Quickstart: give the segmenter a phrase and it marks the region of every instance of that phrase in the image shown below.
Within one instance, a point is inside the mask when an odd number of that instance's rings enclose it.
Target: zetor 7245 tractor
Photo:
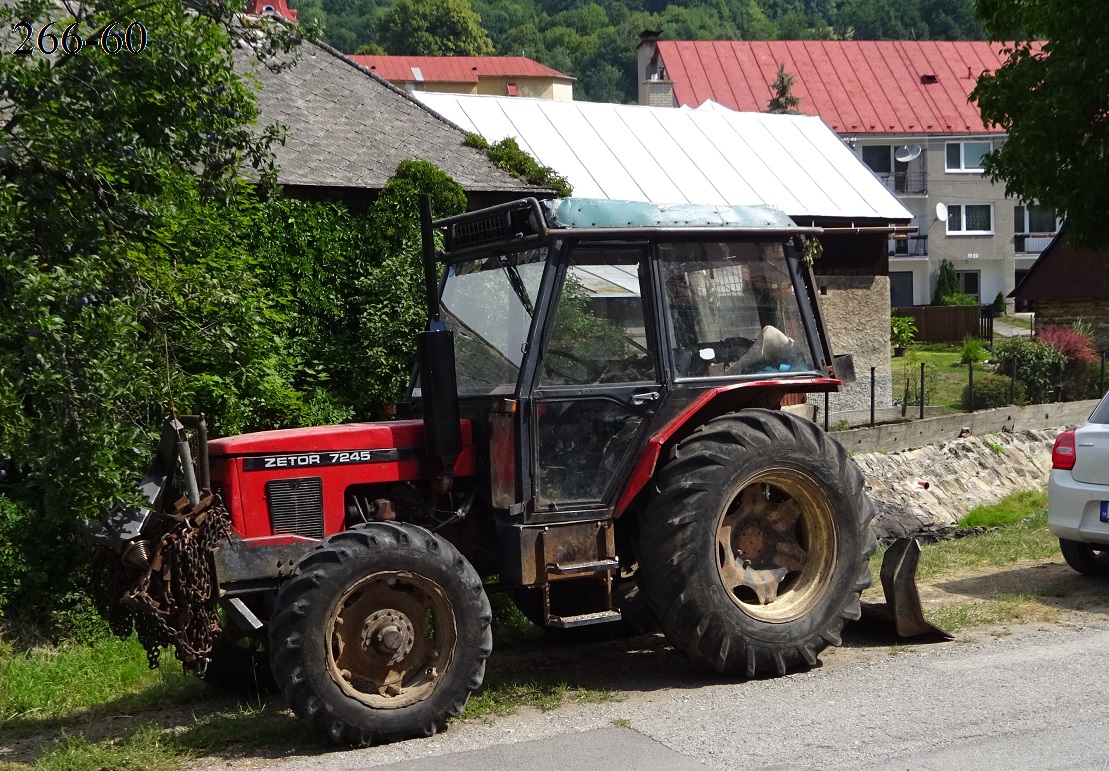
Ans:
[[[492,643],[485,578],[496,576],[537,624],[564,629],[596,624],[657,625],[678,649],[717,671],[747,677],[809,666],[860,612],[860,592],[872,582],[867,560],[877,549],[863,477],[841,446],[812,423],[780,409],[784,395],[837,390],[851,366],[846,356],[834,362],[803,252],[805,238],[818,235],[771,209],[529,199],[433,222],[424,201],[423,234],[430,323],[419,336],[417,374],[395,420],[265,432],[207,440],[203,418],[169,419],[152,473],[142,484],[147,507],[115,510],[89,526],[106,569],[107,613],[121,632],[134,625],[155,662],[159,645],[173,644],[187,669],[229,687],[237,677],[265,683],[271,676],[297,714],[335,742],[358,745],[435,732],[481,684]]]

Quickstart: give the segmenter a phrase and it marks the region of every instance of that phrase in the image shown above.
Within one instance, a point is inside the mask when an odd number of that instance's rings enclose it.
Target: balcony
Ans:
[[[1015,253],[1023,255],[1039,255],[1055,237],[1056,233],[1035,232],[1033,233],[1017,233],[1014,235]]]
[[[899,234],[889,239],[889,256],[894,257],[919,257],[928,255],[927,242],[927,235],[901,235]]]
[[[927,192],[925,171],[896,171],[892,173],[877,172],[876,176],[880,179],[890,192],[897,194],[923,194]]]

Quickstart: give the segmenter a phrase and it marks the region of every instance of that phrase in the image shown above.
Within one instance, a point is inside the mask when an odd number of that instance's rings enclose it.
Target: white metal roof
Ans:
[[[819,117],[709,110],[684,110],[630,105],[422,92],[413,95],[439,114],[492,142],[511,136],[543,165],[550,166],[569,180],[575,196],[651,202],[773,206],[796,219],[834,217],[848,220],[877,219],[892,223],[908,223],[912,215]]]

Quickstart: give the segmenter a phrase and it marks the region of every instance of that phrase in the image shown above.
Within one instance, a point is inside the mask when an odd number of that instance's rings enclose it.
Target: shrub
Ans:
[[[961,293],[957,273],[953,263],[945,259],[941,261],[938,273],[937,284],[932,303],[934,305],[945,305],[952,304],[943,301],[943,298]]]
[[[974,378],[974,409],[986,409],[1005,406],[1010,404],[1011,385],[1011,378],[1003,375],[984,373]],[[961,399],[963,410],[969,410],[971,406],[970,401],[971,390],[969,384],[963,388]],[[1016,388],[1015,399],[1016,403],[1022,403],[1024,399],[1024,388],[1018,383]]]
[[[995,297],[992,306],[996,314],[1004,314],[1006,311],[1006,303],[1004,294],[999,291]]]
[[[1053,346],[1067,358],[1068,362],[1072,362],[1089,364],[1098,359],[1098,353],[1091,340],[1091,335],[1077,329],[1058,326],[1049,325],[1042,328],[1037,334],[1038,339]]]
[[[894,347],[903,348],[911,344],[915,338],[917,331],[914,318],[907,316],[891,316],[891,343]]]
[[[955,292],[940,296],[935,304],[946,306],[972,306],[980,304],[978,299],[971,295],[959,292]]]
[[[1015,369],[1017,382],[1024,390],[1028,401],[1032,403],[1043,403],[1053,399],[1060,375],[1066,364],[1066,357],[1053,346],[1038,339],[1016,337],[998,341],[995,346],[996,373],[1011,376]]]
[[[989,356],[981,341],[970,336],[964,338],[960,351],[960,362],[965,365],[978,362],[983,361]]]

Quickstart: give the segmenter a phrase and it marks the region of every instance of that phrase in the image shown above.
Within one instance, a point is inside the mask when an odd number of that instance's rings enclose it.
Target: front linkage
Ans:
[[[116,635],[126,637],[135,631],[147,654],[151,669],[158,666],[161,648],[172,647],[185,669],[203,678],[221,628],[217,613],[218,588],[212,557],[213,550],[231,535],[230,517],[219,496],[209,492],[204,416],[185,416],[181,419],[196,427],[201,447],[199,475],[194,471],[190,449],[184,434],[185,424],[173,417],[165,421],[158,455],[150,474],[139,485],[150,507],[114,509],[100,519],[88,523],[85,534],[99,547],[94,564],[98,609]],[[167,506],[167,491],[173,490],[177,461],[181,461],[186,496]]]

